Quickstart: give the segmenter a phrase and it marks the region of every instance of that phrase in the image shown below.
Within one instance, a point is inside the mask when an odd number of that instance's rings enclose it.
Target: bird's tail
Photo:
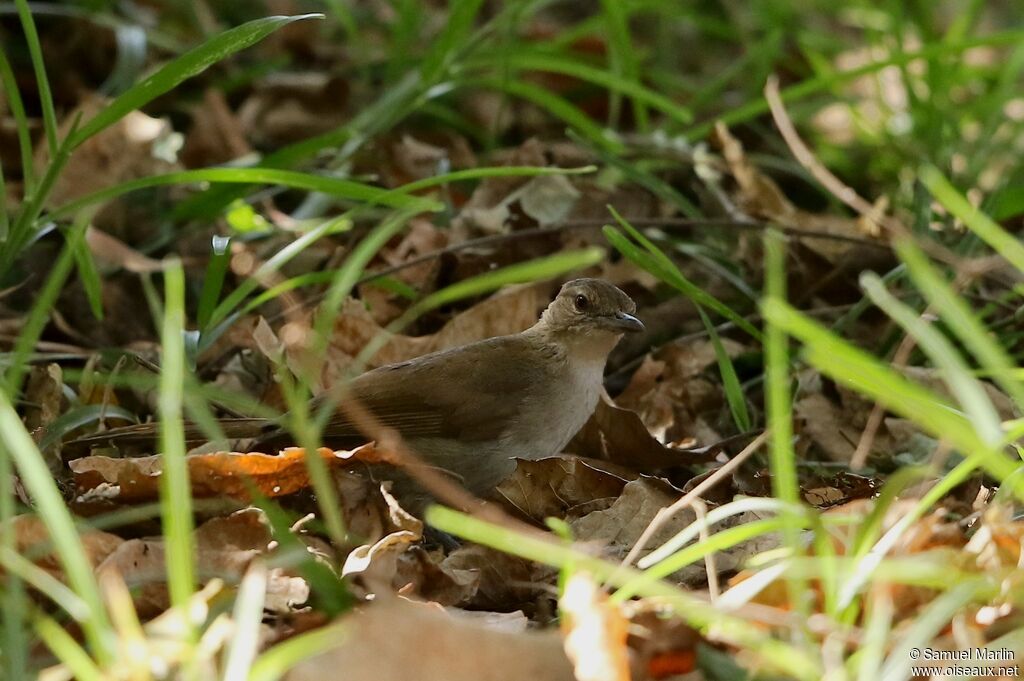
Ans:
[[[159,423],[147,423],[121,427],[76,439],[65,444],[65,449],[71,451],[87,451],[90,447],[109,446],[145,446],[156,443],[159,437]],[[226,440],[260,439],[278,427],[276,422],[262,418],[226,418],[217,421],[222,435]],[[209,441],[215,437],[192,422],[186,422],[183,427],[186,444],[194,444]]]

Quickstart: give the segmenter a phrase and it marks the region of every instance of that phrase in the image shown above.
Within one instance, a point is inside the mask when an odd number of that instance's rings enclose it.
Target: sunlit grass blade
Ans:
[[[320,225],[302,235],[264,263],[218,304],[210,316],[207,326],[212,326],[224,319],[251,293],[258,288],[265,275],[275,272],[313,243],[327,234],[351,227],[351,222],[347,214],[335,218],[323,221]]]
[[[773,494],[777,499],[790,504],[798,504],[800,500],[799,485],[792,442],[793,437],[791,391],[789,376],[789,341],[783,328],[766,319],[765,348],[766,417],[771,431],[770,452]],[[765,235],[765,305],[782,303],[786,298],[786,281],[784,236],[776,230],[769,230]],[[790,547],[796,549],[797,538],[795,531],[786,534]]]
[[[776,499],[768,497],[749,497],[736,500],[722,505],[709,511],[704,518],[704,522],[695,521],[681,530],[648,555],[642,558],[637,562],[639,567],[646,569],[666,559],[700,536],[702,524],[711,525],[743,513],[782,513],[786,507],[784,503]],[[799,511],[799,506],[791,510]]]
[[[875,273],[865,272],[860,279],[862,287],[875,304],[904,328],[917,342],[939,369],[943,380],[963,408],[973,427],[989,446],[995,447],[1001,444],[1003,437],[1001,419],[981,385],[971,372],[948,339],[911,309],[891,295]]]
[[[597,170],[597,166],[590,165],[571,168],[528,166],[500,166],[475,168],[460,170],[433,176],[405,184],[392,191],[392,193],[408,194],[430,188],[456,182],[492,178],[515,177],[528,177],[562,175],[572,175],[593,173]]]
[[[1000,480],[1008,480],[1020,464],[987,445],[967,418],[942,398],[922,386],[910,381],[874,357],[843,340],[790,306],[779,301],[766,301],[764,308],[765,318],[805,344],[803,354],[808,362],[833,379],[879,402],[892,411],[911,420],[936,437],[945,439],[976,464],[980,461],[991,474]],[[1024,485],[1014,484],[1014,494],[1024,500]]]
[[[931,643],[940,632],[949,625],[951,619],[975,598],[982,585],[981,580],[976,580],[957,584],[931,602],[921,613],[914,618],[906,631],[893,648],[882,670],[881,681],[903,681],[911,676],[911,668],[915,663],[915,656],[910,653],[914,649],[928,649]]]
[[[185,609],[194,591],[196,582],[194,541],[192,535],[192,501],[184,438],[182,413],[185,367],[185,355],[183,335],[185,324],[184,297],[184,275],[180,262],[170,262],[164,273],[165,299],[161,337],[162,354],[159,391],[160,439],[163,463],[160,484],[161,516],[166,544],[166,565],[171,605]]]
[[[617,600],[625,600],[642,591],[645,585],[666,577],[714,552],[732,548],[742,543],[770,533],[783,530],[791,524],[787,519],[780,517],[752,521],[713,533],[705,539],[677,551],[663,560],[645,570],[643,576],[625,584],[614,595]]]
[[[6,392],[0,389],[0,432],[4,433],[0,441],[0,456],[13,460],[23,484],[35,502],[39,516],[45,525],[68,584],[87,607],[90,615],[81,624],[94,657],[102,664],[112,661],[113,643],[110,626],[90,562],[77,532],[74,521],[42,456],[14,409]]]
[[[87,604],[62,582],[50,573],[12,549],[4,546],[0,551],[0,564],[8,574],[12,574],[31,586],[61,608],[76,620],[80,622],[89,617],[90,613]],[[16,626],[20,629],[25,625],[20,621]]]
[[[277,644],[258,657],[248,673],[247,681],[278,681],[292,668],[301,662],[309,660],[342,644],[350,632],[351,622],[342,621],[302,633]]]
[[[113,124],[132,111],[140,108],[156,98],[229,56],[258,42],[275,31],[292,22],[321,17],[320,13],[294,16],[274,16],[254,20],[223,32],[176,58],[142,81],[131,87],[80,127],[71,140],[72,149],[89,138]]]
[[[109,678],[75,639],[63,628],[51,618],[44,615],[36,620],[35,629],[40,638],[50,650],[67,668],[71,673],[73,678],[79,681],[104,681]]]
[[[763,664],[798,679],[821,680],[821,670],[817,661],[798,648],[772,638],[768,632],[742,618],[716,610],[712,605],[664,581],[658,580],[644,585],[639,595],[656,599],[702,632],[713,635],[713,639],[742,647]],[[572,564],[574,568],[589,572],[597,579],[619,587],[644,576],[640,571],[594,557],[563,543],[510,530],[435,504],[427,509],[425,520],[433,527],[507,553],[556,567]]]
[[[268,585],[266,565],[257,560],[252,563],[241,581],[236,598],[232,618],[235,629],[227,650],[223,671],[221,678],[225,681],[241,681],[245,678],[257,653],[266,591]]]
[[[1015,375],[1016,365],[973,312],[968,305],[938,273],[921,250],[909,240],[896,243],[897,252],[906,264],[908,272],[920,291],[965,346],[970,350],[999,386],[1019,405],[1024,405],[1024,385]]]
[[[418,316],[437,308],[466,298],[490,293],[506,285],[549,279],[597,264],[606,257],[605,250],[599,247],[590,247],[585,249],[563,252],[508,266],[492,272],[487,272],[456,283],[425,297],[411,308],[410,316]]]
[[[921,181],[938,202],[959,219],[974,233],[1021,272],[1024,272],[1024,245],[1015,237],[1006,231],[985,214],[971,205],[948,181],[939,170],[932,166],[924,166],[919,173]]]

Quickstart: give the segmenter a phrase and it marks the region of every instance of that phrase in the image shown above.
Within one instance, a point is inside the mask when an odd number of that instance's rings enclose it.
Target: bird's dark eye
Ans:
[[[589,301],[585,295],[580,294],[575,297],[574,303],[576,310],[581,312],[586,310],[589,305]]]

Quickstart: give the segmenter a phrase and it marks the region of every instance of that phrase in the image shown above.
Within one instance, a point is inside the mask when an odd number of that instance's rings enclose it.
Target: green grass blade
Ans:
[[[201,331],[207,330],[215,308],[220,297],[231,256],[230,245],[230,238],[215,235],[212,240],[212,254],[208,263],[201,290],[197,314],[197,324]]]
[[[639,63],[632,42],[629,29],[629,14],[626,3],[616,0],[601,0],[601,7],[607,33],[612,69],[619,78],[628,83],[638,84],[640,77]],[[633,104],[637,128],[644,132],[648,125],[647,114],[642,102],[633,95]],[[618,127],[620,102],[619,96],[612,91],[610,102],[610,124],[614,127]]]
[[[4,177],[2,166],[0,166],[0,244],[7,240],[10,230],[10,225],[7,202],[7,189]]]
[[[16,0],[17,11],[22,26],[32,62],[41,109],[46,140],[51,161],[55,158],[58,146],[57,120],[50,86],[46,71],[42,50],[34,20],[27,0]]]
[[[749,322],[722,302],[688,280],[677,268],[667,269],[657,258],[634,244],[623,234],[612,226],[606,225],[603,229],[605,237],[622,255],[690,298],[694,303],[713,310],[730,320],[757,340],[762,340],[762,333]]]
[[[28,642],[25,633],[25,624],[27,619],[28,603],[24,577],[5,565],[9,573],[1,595],[3,611],[0,615],[3,631],[4,654],[0,663],[7,678],[17,679],[26,676]],[[16,530],[13,519],[17,513],[17,500],[15,496],[15,476],[13,460],[4,447],[0,446],[0,516],[0,550],[5,555],[18,555]]]
[[[166,545],[166,566],[170,599],[173,606],[185,608],[195,589],[195,549],[192,534],[192,503],[183,429],[182,411],[185,367],[185,353],[183,335],[185,324],[184,297],[184,275],[180,262],[170,262],[164,272],[165,298],[161,338],[162,354],[159,390],[160,436],[163,469],[160,478],[161,517]]]
[[[9,395],[17,394],[28,367],[27,360],[35,348],[37,342],[49,320],[50,313],[74,264],[73,243],[81,239],[87,226],[84,216],[79,216],[66,237],[65,245],[55,262],[24,323],[11,355],[11,364],[4,378],[4,385]]]
[[[619,154],[625,152],[625,147],[614,132],[599,125],[584,112],[572,103],[544,88],[528,82],[496,78],[474,78],[467,81],[465,86],[476,86],[495,90],[530,102],[538,106],[575,129],[592,143],[603,149]]]
[[[260,286],[259,281],[267,274],[275,272],[317,240],[328,234],[351,226],[351,220],[346,214],[333,219],[326,220],[315,228],[302,235],[290,244],[281,250],[259,267],[257,271],[247,278],[222,301],[214,310],[208,323],[211,327],[224,319],[253,291]]]
[[[31,193],[35,185],[35,175],[33,155],[33,148],[28,120],[16,80],[5,53],[3,49],[0,49],[0,84],[3,88],[6,102],[14,121],[19,143],[24,189],[23,193],[27,195]]]
[[[771,497],[744,497],[725,504],[709,511],[705,516],[705,522],[711,525],[742,513],[782,513],[786,507],[784,503]],[[692,541],[700,536],[702,522],[695,521],[681,530],[648,555],[640,559],[637,563],[639,567],[646,569],[666,559]],[[799,507],[792,510],[800,511]]]
[[[625,600],[642,591],[644,586],[668,576],[714,552],[732,548],[742,543],[770,533],[783,530],[791,524],[787,519],[780,517],[752,521],[711,534],[705,539],[679,550],[660,562],[645,570],[642,577],[625,584],[614,594],[615,600]]]
[[[102,282],[91,252],[86,242],[85,234],[90,227],[86,227],[76,239],[74,243],[70,244],[76,263],[76,268],[92,313],[95,319],[102,321],[104,316],[102,293]],[[85,211],[90,215],[85,219],[90,221],[93,211]]]
[[[924,45],[920,50],[899,52],[890,57],[869,63],[863,66],[805,80],[782,90],[780,96],[783,102],[788,103],[802,99],[814,94],[830,90],[864,76],[879,72],[890,66],[904,66],[919,60],[957,54],[982,46],[1018,45],[1024,38],[1024,30],[1008,30],[970,38],[953,44],[941,43]],[[751,120],[768,112],[769,108],[766,99],[759,97],[736,107],[711,120],[694,125],[685,132],[686,137],[692,140],[704,139],[719,121],[730,126]]]
[[[322,18],[319,13],[293,16],[274,16],[254,20],[223,32],[173,60],[145,79],[128,89],[81,127],[72,138],[72,148],[76,147],[89,138],[113,124],[132,111],[141,108],[154,99],[227,57],[258,42],[275,31],[290,23],[311,18]]]
[[[597,264],[603,260],[606,254],[601,247],[590,247],[582,250],[562,252],[521,263],[513,264],[492,272],[487,272],[453,284],[424,298],[412,307],[410,312],[411,316],[419,316],[429,311],[465,298],[486,294],[506,285],[536,281],[552,278]]]
[[[86,206],[104,202],[136,190],[156,186],[185,184],[201,182],[237,184],[269,184],[324,193],[338,198],[399,208],[416,205],[425,210],[438,210],[441,206],[435,202],[416,197],[405,196],[402,192],[392,191],[344,179],[309,173],[260,167],[248,168],[225,168],[221,167],[183,171],[141,178],[122,183],[90,194],[57,208],[50,213],[51,218],[56,219],[73,213]]]
[[[990,218],[970,204],[948,181],[934,166],[925,166],[919,172],[920,180],[939,203],[960,220],[974,233],[1021,272],[1024,272],[1024,245],[1015,237],[1007,232]]]
[[[716,328],[702,308],[698,306],[697,308],[706,330],[713,345],[729,408],[738,432],[743,433],[751,430],[752,425],[744,394],[733,363],[722,343]]]
[[[674,121],[683,124],[691,123],[693,116],[689,110],[666,97],[644,86],[636,79],[631,79],[620,74],[604,70],[579,61],[544,52],[527,50],[517,50],[503,53],[480,62],[513,69],[542,71],[567,75],[601,86],[613,92],[629,96],[639,105],[646,105],[661,112]]]
[[[801,501],[792,442],[793,438],[791,392],[789,373],[789,344],[785,329],[766,319],[765,345],[766,419],[771,430],[770,451],[773,495],[785,503],[796,504]],[[786,298],[785,261],[784,238],[778,231],[770,230],[765,237],[765,305],[783,303]],[[796,536],[791,534],[791,547],[795,548]]]
[[[911,649],[928,649],[934,640],[949,624],[950,620],[968,604],[974,600],[983,586],[982,580],[974,580],[966,583],[956,584],[948,591],[931,602],[920,614],[913,618],[909,627],[894,647],[882,669],[881,681],[902,681],[910,677],[911,668],[915,663],[915,658],[911,654]]]
[[[86,603],[62,582],[50,573],[9,547],[3,547],[0,551],[0,563],[8,573],[15,575],[24,582],[31,585],[35,589],[63,609],[76,620],[80,622],[89,617],[90,613]],[[16,625],[19,630],[24,626],[24,622],[20,622]],[[5,655],[10,653],[5,649]]]
[[[433,84],[443,77],[451,65],[452,60],[462,46],[467,42],[467,38],[482,4],[482,0],[451,0],[446,24],[440,36],[433,41],[430,49],[423,61],[420,71],[422,81],[427,84]]]

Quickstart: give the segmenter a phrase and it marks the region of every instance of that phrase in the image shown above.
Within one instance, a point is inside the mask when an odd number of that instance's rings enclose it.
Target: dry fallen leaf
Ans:
[[[560,637],[552,632],[530,632],[512,633],[482,626],[473,619],[453,616],[434,606],[397,599],[386,599],[349,615],[340,622],[348,625],[339,632],[337,647],[314,658],[303,661],[285,676],[285,681],[315,681],[336,677],[342,669],[346,681],[521,681],[574,681],[573,670],[562,649]]]
[[[304,449],[286,448],[279,455],[229,452],[188,455],[187,460],[193,496],[197,498],[212,497],[229,497],[246,501],[251,499],[250,488],[265,496],[274,497],[291,494],[310,485]],[[162,455],[138,458],[114,458],[102,456],[86,457],[69,462],[79,497],[86,494],[130,504],[159,498],[159,481],[162,470]],[[346,466],[356,462],[373,463],[394,462],[371,443],[352,450],[319,449],[318,453],[328,466]]]
[[[10,521],[14,530],[15,549],[18,554],[33,561],[37,565],[59,579],[63,580],[63,570],[50,542],[50,535],[43,521],[37,515],[26,514],[13,517]],[[124,543],[123,539],[112,534],[96,530],[84,530],[79,533],[79,537],[90,565],[95,568]]]
[[[812,213],[799,208],[789,200],[775,182],[752,164],[746,156],[742,145],[722,123],[715,126],[714,134],[739,189],[736,201],[745,213],[753,217],[781,224],[795,229],[813,232],[824,232],[835,236],[862,239],[874,237],[871,231],[874,222],[827,213]],[[807,238],[806,246],[830,262],[835,263],[859,245],[855,243],[835,239]]]
[[[215,578],[237,583],[253,560],[271,552],[272,537],[268,523],[260,510],[251,508],[239,511],[226,517],[211,519],[196,529],[194,536],[197,575],[204,580]],[[170,607],[166,583],[166,560],[165,543],[162,537],[127,540],[120,545],[95,569],[102,581],[107,573],[114,573],[133,589],[133,599],[136,609],[143,617],[154,616]],[[288,612],[307,601],[310,589],[304,580],[279,567],[267,571],[265,608],[274,612]]]
[[[577,457],[560,456],[531,461],[517,460],[517,470],[497,487],[496,494],[508,504],[533,520],[541,521],[550,516],[563,518],[580,505],[591,504],[598,500],[618,497],[627,481],[636,478],[635,474],[623,476],[602,468],[600,461],[590,462]]]

